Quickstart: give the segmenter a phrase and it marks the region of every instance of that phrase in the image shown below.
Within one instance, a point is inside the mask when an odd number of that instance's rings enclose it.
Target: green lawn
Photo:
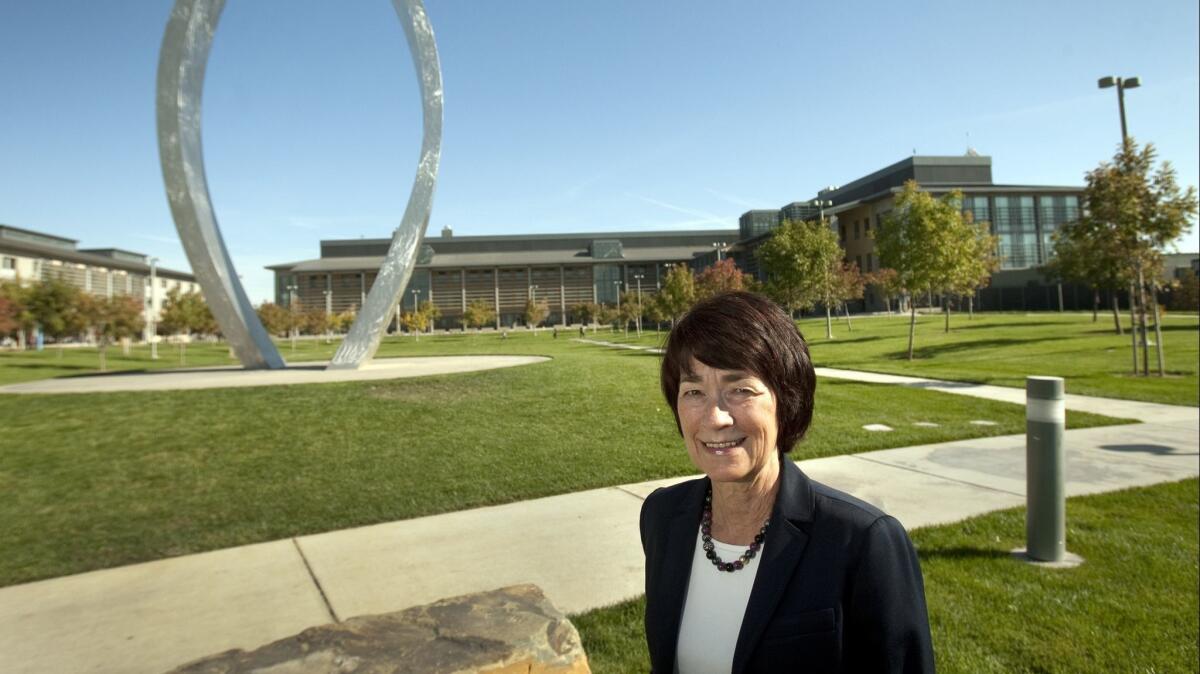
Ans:
[[[990,672],[1197,672],[1200,604],[1198,482],[1194,479],[1176,483],[1067,500],[1068,549],[1085,557],[1085,564],[1073,570],[1042,569],[1012,560],[1008,551],[1024,546],[1024,509],[1012,509],[966,520],[961,523],[916,530],[912,535],[922,563],[938,671],[971,674]],[[596,673],[645,671],[647,659],[642,620],[644,601],[640,599],[571,617],[582,636],[593,669]]]
[[[1200,354],[1200,319],[1195,315],[1167,314],[1162,326],[1167,378],[1131,376],[1132,359],[1129,334],[1115,335],[1111,314],[1101,313],[1095,324],[1090,313],[987,314],[970,319],[965,315],[953,314],[950,333],[945,333],[942,315],[919,316],[914,343],[914,361],[907,361],[908,315],[853,318],[851,331],[843,320],[834,321],[834,340],[825,339],[825,319],[804,319],[798,323],[809,342],[814,361],[821,366],[1020,387],[1028,375],[1063,376],[1070,393],[1194,406],[1200,404],[1200,379],[1196,376]],[[662,338],[649,333],[639,341],[652,345]],[[1156,371],[1154,348],[1150,349],[1151,372]],[[1128,329],[1128,315],[1123,322]]]
[[[0,585],[230,546],[694,472],[657,388],[658,356],[582,344],[543,333],[537,336],[455,336],[386,342],[379,355],[490,353],[551,355],[549,362],[494,371],[392,381],[191,391],[44,396],[0,395],[5,438],[0,464]],[[812,433],[795,453],[799,459],[971,437],[1024,432],[1024,412],[1019,406],[948,394],[821,379]],[[1105,417],[1070,412],[1067,424],[1077,427],[1115,422]],[[326,358],[333,346],[308,343],[297,354]],[[861,425],[888,423],[896,432],[869,433]],[[86,359],[88,354],[67,352],[64,364]],[[224,348],[215,348],[205,357],[227,359]],[[939,422],[938,429],[913,426],[916,421]],[[996,426],[970,425],[977,419],[995,420]],[[54,352],[39,355],[60,367]],[[0,358],[0,372],[6,371],[9,354]],[[203,349],[190,349],[200,361]]]

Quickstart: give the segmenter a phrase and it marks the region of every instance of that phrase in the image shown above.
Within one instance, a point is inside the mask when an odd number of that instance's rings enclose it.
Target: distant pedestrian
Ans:
[[[553,329],[553,333],[552,335],[554,339],[558,339],[558,330],[556,325]]]
[[[579,329],[580,336],[581,338],[586,337],[586,330],[584,324],[580,324]]]
[[[508,332],[506,331],[502,331],[501,334],[501,338],[502,340],[506,340],[508,336]]]

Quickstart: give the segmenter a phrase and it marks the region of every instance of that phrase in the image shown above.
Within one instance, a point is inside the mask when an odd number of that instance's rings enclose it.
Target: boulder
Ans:
[[[523,584],[449,599],[392,613],[351,618],[343,622],[309,628],[295,636],[273,642],[252,651],[234,649],[172,669],[172,674],[419,674],[520,674],[576,674],[591,673],[576,629],[546,598],[537,585]]]

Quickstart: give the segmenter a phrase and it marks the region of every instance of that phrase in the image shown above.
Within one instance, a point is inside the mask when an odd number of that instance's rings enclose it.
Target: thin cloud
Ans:
[[[152,235],[136,233],[133,235],[137,238],[166,244],[179,244],[180,242],[178,238],[158,236],[159,235]]]
[[[705,191],[714,196],[733,205],[744,207],[750,209],[763,208],[763,202],[755,202],[737,196],[724,193],[711,189],[706,188]]]
[[[640,200],[684,215],[688,215],[694,218],[698,218],[700,222],[724,222],[728,217],[715,215],[709,212],[692,209],[679,206],[641,195],[628,195]]]

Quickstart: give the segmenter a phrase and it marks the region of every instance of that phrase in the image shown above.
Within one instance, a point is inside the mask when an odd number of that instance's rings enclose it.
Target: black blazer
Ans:
[[[779,490],[762,554],[751,563],[760,564],[735,648],[732,672],[934,672],[934,661],[921,573],[913,546],[900,523],[869,504],[809,479],[790,459],[782,455]],[[641,513],[641,536],[646,559],[646,634],[653,672],[672,673],[700,517],[708,482],[707,477],[654,491],[644,502]]]

